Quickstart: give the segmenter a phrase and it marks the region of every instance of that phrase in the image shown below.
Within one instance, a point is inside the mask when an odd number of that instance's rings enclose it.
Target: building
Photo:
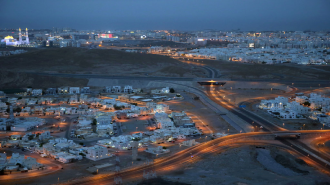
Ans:
[[[79,39],[89,40],[90,39],[90,35],[86,34],[76,34],[74,35],[73,36],[74,40],[81,40]]]
[[[109,38],[113,38],[113,35],[111,34],[98,34],[98,38],[106,39]]]
[[[69,89],[69,93],[72,94],[79,94],[80,92],[80,88],[78,87],[70,87]]]
[[[81,88],[81,93],[84,94],[90,94],[90,87],[85,87]]]
[[[51,138],[50,132],[48,131],[46,131],[42,133],[39,135],[39,140],[41,141],[46,140]]]
[[[43,165],[37,162],[35,158],[29,157],[27,157],[23,162],[23,163],[22,165],[30,170],[35,169],[37,169],[43,166]]]
[[[87,149],[86,159],[87,158],[91,160],[95,161],[107,158],[112,156],[108,151],[106,147],[99,146],[95,145],[96,146],[90,147]]]
[[[133,93],[133,87],[128,85],[127,84],[124,88],[124,93]]]
[[[22,37],[21,28],[19,28],[19,39],[18,41],[11,36],[6,36],[3,40],[2,38],[1,42],[5,42],[7,44],[5,45],[11,46],[26,45],[30,44],[29,43],[28,30],[26,27],[26,35],[25,33],[26,40],[24,41],[23,42]]]
[[[52,95],[56,95],[57,94],[56,91],[58,89],[54,88],[49,88],[45,91],[46,93],[47,94]]]
[[[33,89],[31,93],[33,96],[41,96],[42,94],[42,89]]]

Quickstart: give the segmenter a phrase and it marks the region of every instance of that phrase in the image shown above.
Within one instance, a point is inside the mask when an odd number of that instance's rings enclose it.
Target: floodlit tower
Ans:
[[[22,39],[21,28],[19,28],[19,44],[22,44]]]
[[[26,44],[29,44],[28,29],[26,27]]]

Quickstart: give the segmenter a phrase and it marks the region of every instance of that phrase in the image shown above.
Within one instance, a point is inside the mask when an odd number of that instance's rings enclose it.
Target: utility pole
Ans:
[[[120,175],[120,160],[118,154],[116,154],[116,159],[115,174],[114,181],[114,185],[121,185],[122,183],[122,177]]]

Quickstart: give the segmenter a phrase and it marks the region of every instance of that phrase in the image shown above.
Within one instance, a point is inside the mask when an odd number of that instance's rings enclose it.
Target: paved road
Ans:
[[[218,79],[219,76],[218,71],[212,68],[207,66],[203,66],[204,69],[208,71],[208,78],[198,78],[176,77],[168,77],[148,76],[144,76],[146,77],[140,76],[113,76],[101,74],[73,74],[51,73],[33,73],[33,74],[45,76],[58,76],[62,77],[83,78],[89,78],[112,79],[119,79],[136,80],[159,81],[196,81],[212,79],[213,80],[218,80],[216,79],[223,81],[223,79]],[[306,88],[311,87],[326,87],[330,86],[330,80],[283,80],[263,79],[230,79],[230,81],[237,81],[258,82],[281,83],[283,84],[290,85],[294,84],[295,87],[302,87]]]
[[[24,155],[27,157],[32,157],[37,159],[37,163],[38,162],[42,164],[45,165],[45,169],[43,170],[33,170],[26,173],[15,173],[8,175],[4,175],[0,176],[0,184],[2,184],[1,181],[3,180],[20,179],[24,178],[35,177],[43,175],[45,175],[56,172],[56,171],[61,170],[62,167],[60,163],[53,160],[49,158],[43,158],[39,155],[35,153],[31,153],[29,150],[21,151],[21,149],[7,148],[0,148],[0,152],[13,153],[21,153],[19,154]]]
[[[258,145],[256,146],[265,145],[271,145],[283,148],[295,153],[300,153],[298,154],[303,155],[306,153],[301,153],[295,149],[284,144],[280,143],[274,144],[274,140],[268,141],[255,141],[252,137],[259,137],[266,136],[272,133],[268,132],[262,133],[251,133],[237,134],[215,139],[186,149],[171,156],[158,159],[156,159],[154,163],[149,165],[141,165],[141,166],[124,169],[118,173],[111,173],[104,175],[95,176],[90,178],[80,179],[73,181],[68,182],[64,184],[75,184],[79,185],[84,184],[112,184],[115,176],[120,176],[126,180],[130,180],[138,178],[142,178],[142,175],[144,171],[152,170],[157,172],[159,174],[170,171],[174,169],[178,169],[184,165],[189,164],[201,160],[206,156],[220,152],[226,150],[244,145]],[[330,170],[330,166],[321,165],[317,167],[322,167],[323,169]],[[314,131],[309,131],[312,133]]]
[[[210,86],[207,90],[210,98],[211,99],[219,104],[248,123],[257,128],[263,127],[262,130],[266,132],[283,131],[288,132],[286,129],[279,127],[265,119],[264,119],[245,109],[241,108],[238,111],[238,107],[237,107],[221,97],[222,96],[216,97],[218,98],[212,97],[215,94],[210,92],[214,89]],[[287,147],[291,147],[300,153],[305,155],[306,156],[308,155],[311,160],[315,162],[320,165],[325,165],[324,160],[330,162],[330,158],[326,155],[315,150],[311,148],[302,142],[297,140],[293,141],[287,140],[280,140],[283,144],[289,146]]]

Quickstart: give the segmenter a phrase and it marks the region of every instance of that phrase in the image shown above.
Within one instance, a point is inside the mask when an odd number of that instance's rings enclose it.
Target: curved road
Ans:
[[[273,145],[284,148],[302,156],[307,156],[303,153],[290,146],[283,144],[275,144],[272,142],[256,141],[252,138],[256,137],[260,137],[272,135],[271,133],[267,132],[262,133],[250,133],[238,134],[227,136],[206,142],[189,148],[181,151],[171,156],[158,159],[155,160],[154,164],[148,165],[144,165],[136,167],[126,169],[118,173],[114,173],[103,175],[99,175],[89,178],[81,179],[65,183],[64,184],[78,185],[83,184],[109,184],[113,182],[115,176],[120,176],[126,180],[130,179],[131,180],[135,178],[141,178],[144,171],[152,170],[158,173],[162,173],[177,169],[183,166],[183,165],[193,163],[202,159],[206,155],[217,153],[225,150],[244,145]],[[326,166],[316,163],[315,165],[320,168],[324,170],[330,170],[330,166]]]

